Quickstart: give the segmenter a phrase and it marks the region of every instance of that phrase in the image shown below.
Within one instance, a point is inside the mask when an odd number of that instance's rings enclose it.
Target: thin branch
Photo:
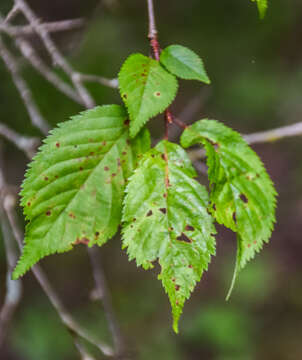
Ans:
[[[73,19],[61,21],[53,22],[48,22],[41,24],[46,30],[51,33],[72,30],[83,27],[84,23],[84,19],[78,18],[80,19]],[[4,23],[0,25],[0,32],[4,32],[12,36],[26,36],[36,34],[35,29],[31,25],[19,26],[14,26],[6,24],[11,20],[6,20],[9,18],[6,18]]]
[[[95,248],[88,248],[88,253],[90,258],[95,284],[95,288],[94,292],[97,298],[102,302],[106,318],[110,328],[113,338],[117,357],[123,353],[125,349],[124,340],[122,336],[121,331],[115,316],[113,309],[111,297],[109,292],[107,286],[105,278],[101,264],[101,260],[99,254],[98,248],[94,247]]]
[[[51,303],[56,310],[62,322],[71,332],[76,334],[97,347],[104,355],[109,356],[113,356],[114,354],[112,349],[108,345],[101,342],[93,337],[87,330],[83,328],[75,321],[71,315],[66,309],[62,303],[54,289],[50,283],[46,275],[38,264],[32,267],[32,271],[37,280],[42,288],[46,294]],[[6,212],[12,231],[20,249],[22,252],[23,244],[23,233],[20,228],[17,220],[16,211],[15,213],[16,199],[12,194],[8,194],[5,198],[4,203],[4,209]]]
[[[153,0],[147,0],[148,6],[149,27],[149,31],[148,35],[149,39],[153,39],[157,37],[157,31],[155,19],[154,8]]]
[[[0,170],[0,192],[1,196],[0,211],[0,219],[1,227],[4,243],[7,263],[6,286],[6,293],[3,306],[0,311],[0,348],[2,346],[8,331],[11,320],[18,305],[21,299],[22,293],[22,285],[21,280],[13,281],[11,277],[15,264],[17,260],[17,256],[12,237],[8,220],[2,205],[2,201],[5,194],[5,184],[3,176]]]
[[[28,158],[30,159],[33,157],[40,142],[40,139],[39,139],[35,137],[29,137],[21,135],[14,131],[4,124],[0,123],[0,135],[1,135],[11,142],[18,148],[25,153]]]
[[[78,75],[81,81],[86,82],[94,82],[99,83],[108,87],[114,88],[118,88],[118,79],[115,78],[111,79],[105,78],[100,76],[87,74],[78,73]]]
[[[34,100],[31,92],[23,78],[20,73],[17,61],[7,48],[4,43],[0,36],[0,56],[4,62],[12,77],[12,79],[19,92],[25,106],[26,107],[33,125],[37,127],[43,134],[47,134],[49,130],[49,127],[47,123],[44,119],[39,110]]]
[[[243,137],[247,142],[248,144],[265,143],[271,143],[289,137],[302,136],[302,121],[294,124],[261,132],[258,132],[246,135],[243,135]],[[189,155],[191,160],[194,161],[201,159],[205,157],[205,152],[202,148],[197,150],[189,150]]]
[[[75,72],[67,61],[63,56],[51,38],[47,30],[39,20],[37,16],[24,0],[15,0],[15,4],[17,5],[24,15],[30,24],[42,41],[52,59],[54,64],[56,64],[61,67],[70,78],[87,108],[91,108],[95,106],[95,102],[83,84],[77,72]]]
[[[6,23],[7,23],[13,20],[18,14],[20,10],[19,10],[18,6],[14,5],[7,15],[4,21]]]

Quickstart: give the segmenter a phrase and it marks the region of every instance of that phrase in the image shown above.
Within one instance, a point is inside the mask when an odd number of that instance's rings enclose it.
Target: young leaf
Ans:
[[[124,108],[116,105],[98,107],[85,112],[69,121],[60,124],[45,140],[39,152],[30,165],[22,186],[22,204],[26,218],[30,221],[26,227],[25,244],[22,255],[13,274],[14,279],[20,277],[34,264],[47,255],[68,251],[76,244],[83,243],[91,246],[95,244],[102,245],[115,234],[121,219],[121,211],[125,180],[132,172],[136,164],[138,155],[149,149],[150,141],[148,132],[144,131],[135,139],[129,142],[127,114]]]
[[[176,78],[165,70],[158,62],[141,54],[134,54],[127,59],[123,65],[119,74],[119,84],[121,96],[127,107],[130,117],[130,134],[133,138],[148,120],[165,110],[175,98],[178,86]]]
[[[203,271],[207,269],[211,255],[215,254],[215,240],[211,235],[216,233],[213,224],[213,218],[207,213],[208,197],[206,188],[193,179],[196,175],[191,163],[183,149],[179,146],[162,140],[156,147],[145,154],[139,164],[126,189],[123,212],[123,247],[127,249],[130,260],[135,259],[138,266],[142,266],[146,269],[153,267],[152,262],[158,260],[161,267],[161,272],[159,276],[168,295],[171,303],[174,322],[173,329],[178,332],[178,322],[185,300],[188,299],[195,286],[196,282],[200,280]]]
[[[254,257],[256,252],[260,251],[264,242],[268,241],[271,235],[275,218],[276,193],[273,184],[262,163],[254,151],[250,148],[241,135],[219,122],[205,119],[197,122],[185,130],[181,138],[181,143],[185,148],[198,143],[204,144],[207,154],[208,174],[211,186],[211,210],[217,221],[236,232],[238,237],[237,270],[242,269],[248,261]]]
[[[196,53],[189,49],[183,46],[177,45],[171,45],[164,49],[161,54],[160,59],[161,63],[172,73],[180,78],[184,79],[193,80],[198,80],[207,84],[211,84],[207,74],[202,60]]]
[[[259,12],[260,18],[263,19],[266,13],[268,5],[268,1],[266,0],[252,0],[253,2],[257,2],[257,4]]]

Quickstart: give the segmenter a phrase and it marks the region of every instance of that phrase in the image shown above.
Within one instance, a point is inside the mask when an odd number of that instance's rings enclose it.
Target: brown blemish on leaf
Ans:
[[[125,99],[127,99],[127,94],[126,93],[121,96]]]
[[[104,169],[104,171],[109,171],[109,167],[107,166],[105,166]]]
[[[105,141],[103,141],[102,144],[104,146],[106,146],[107,142]]]
[[[180,286],[176,284],[175,286],[175,290],[178,291],[179,291],[180,287]]]
[[[73,213],[69,213],[69,215],[68,216],[73,219],[77,218],[76,217]]]
[[[237,220],[236,217],[236,212],[234,212],[233,215],[233,220],[236,225]]]
[[[31,202],[27,202],[27,206],[31,206]]]
[[[114,177],[118,174],[114,173],[111,173],[113,174],[110,176]]]
[[[119,168],[121,166],[121,162],[120,158],[117,158],[117,164]]]
[[[58,175],[55,175],[55,178],[58,179]]]
[[[192,270],[193,266],[191,264],[187,266],[189,267],[187,268],[191,268]]]
[[[173,283],[174,282],[177,280],[174,278],[171,279]]]
[[[47,216],[50,216],[51,215],[51,211],[49,209],[46,213]]]
[[[81,238],[82,239],[78,238],[77,238],[74,244],[76,245],[81,244],[88,245],[89,243],[89,239],[85,237]]]
[[[179,305],[179,301],[177,299],[176,301],[176,305],[178,306]]]
[[[169,231],[173,231],[175,229],[173,227],[169,227],[168,230]]]
[[[93,156],[95,153],[94,152],[90,152],[90,156]]]
[[[137,221],[136,220],[136,218],[133,218],[133,222]]]
[[[159,210],[164,214],[168,213],[167,212],[167,209],[165,208],[160,208]]]
[[[95,232],[95,237],[98,238],[100,234],[99,232]]]
[[[156,92],[155,95],[156,97],[160,97],[161,95],[161,93],[160,92]]]
[[[190,225],[186,225],[185,230],[188,231],[193,231],[196,229],[194,227]]]
[[[48,181],[49,179],[46,175],[44,178],[45,181]]]
[[[128,119],[127,118],[124,122],[124,125],[128,126],[130,124],[130,120]]]
[[[123,151],[122,154],[123,155],[125,156],[127,153],[126,151]]]
[[[57,149],[58,148],[60,147],[60,143],[58,141],[56,144]]]
[[[148,217],[152,215],[153,214],[152,210],[149,210],[146,216]]]
[[[188,243],[192,243],[192,240],[189,238],[183,233],[175,239],[179,240],[177,241],[182,241]]]
[[[167,198],[167,193],[164,193],[163,196],[165,198]]]
[[[248,203],[248,199],[244,194],[240,194],[240,198],[244,203]]]
[[[83,167],[80,167],[79,170],[82,171],[83,171]]]

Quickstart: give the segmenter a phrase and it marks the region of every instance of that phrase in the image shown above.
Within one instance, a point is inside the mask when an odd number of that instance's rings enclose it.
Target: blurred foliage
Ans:
[[[229,302],[223,301],[232,277],[235,239],[229,232],[219,227],[217,255],[185,308],[178,337],[172,333],[169,304],[154,272],[139,271],[133,262],[129,263],[118,238],[114,239],[102,248],[102,257],[115,308],[128,344],[139,360],[157,359],[162,360],[297,360],[302,358],[302,295],[301,272],[302,193],[301,138],[255,146],[277,186],[279,194],[277,224],[270,243],[249,267],[242,272]],[[181,1],[155,1],[160,41],[163,47],[175,43],[190,47],[202,57],[212,82],[209,97],[191,121],[205,117],[216,118],[244,133],[266,129],[300,121],[302,112],[302,53],[301,49],[302,29],[302,0],[271,0],[265,20],[259,20],[256,7],[252,2],[237,0],[189,0],[185,3]],[[80,16],[88,17],[85,30],[54,35],[56,41],[73,66],[83,72],[115,77],[123,60],[132,52],[141,52],[148,55],[146,3],[140,0],[115,0],[116,6],[99,8],[97,0],[54,0],[50,1],[32,0],[32,4],[43,19],[54,20]],[[69,335],[60,323],[56,314],[31,275],[27,275],[24,280],[25,293],[4,348],[0,354],[0,360],[23,360],[48,359],[69,360],[78,358]],[[94,304],[88,307],[90,293],[93,283],[85,249],[83,245],[71,253],[47,258],[42,264],[69,309],[103,339],[109,339],[101,306]],[[80,106],[76,105],[59,93],[26,64],[22,62],[24,74],[44,115],[53,126],[81,110]],[[0,121],[24,134],[39,135],[33,127],[8,73],[0,60]],[[26,157],[5,140],[2,146],[6,168],[6,176],[10,183],[19,185],[23,177],[26,164]],[[180,113],[189,101],[200,92],[200,84],[181,82],[179,95],[173,106],[174,113]],[[88,84],[99,104],[120,103],[118,91],[96,84]],[[5,288],[5,255],[0,244],[0,296],[2,301]],[[161,118],[150,122],[151,133],[156,137],[160,135]],[[9,0],[0,0],[0,12],[7,12],[13,3]],[[35,36],[31,40],[45,57],[45,53]]]

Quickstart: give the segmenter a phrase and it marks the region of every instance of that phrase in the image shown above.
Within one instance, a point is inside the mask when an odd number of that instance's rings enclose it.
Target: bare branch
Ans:
[[[8,140],[12,142],[15,146],[24,152],[29,159],[31,159],[34,155],[36,151],[36,149],[40,142],[40,139],[39,139],[35,137],[29,137],[21,135],[14,131],[4,124],[0,123],[0,134]]]
[[[20,10],[19,10],[18,6],[14,5],[12,9],[10,10],[5,19],[4,22],[7,23],[13,20],[18,14]]]
[[[118,79],[114,78],[115,79],[110,79],[102,77],[96,75],[92,75],[79,73],[78,75],[80,79],[84,82],[95,82],[99,83],[108,87],[114,88],[118,88]]]
[[[46,275],[40,267],[39,265],[34,265],[32,269],[34,275],[42,288],[46,294],[51,303],[56,310],[62,322],[69,330],[97,347],[104,355],[109,356],[113,356],[114,354],[112,349],[108,345],[103,343],[96,339],[91,335],[75,321],[71,315],[65,308],[48,279]],[[16,198],[11,194],[7,194],[5,198],[4,205],[4,209],[6,212],[12,231],[20,249],[22,252],[23,244],[23,233],[20,228],[18,224],[17,217],[15,212]]]
[[[149,27],[149,31],[148,35],[149,39],[152,39],[157,37],[157,32],[155,19],[154,10],[153,0],[147,0],[148,6]]]
[[[0,311],[0,349],[7,334],[11,320],[18,305],[21,299],[22,293],[22,285],[21,280],[13,281],[11,277],[17,258],[16,249],[15,249],[10,228],[9,223],[2,204],[6,189],[5,188],[5,183],[3,175],[0,168],[0,220],[2,233],[4,241],[7,264],[6,287],[6,293],[3,306]]]
[[[243,135],[243,137],[247,142],[248,144],[265,143],[269,143],[289,137],[302,136],[302,121],[294,124],[287,126],[282,127],[261,132],[258,132],[246,135]],[[201,159],[205,157],[205,152],[202,148],[197,150],[189,150],[189,155],[191,160],[194,161]]]
[[[122,335],[113,310],[111,298],[110,294],[107,287],[105,278],[101,264],[101,260],[99,254],[98,248],[94,247],[95,248],[88,248],[88,253],[90,258],[95,284],[95,288],[94,293],[96,294],[96,298],[102,302],[107,321],[109,325],[113,338],[117,356],[122,354],[125,349],[124,342]]]
[[[84,19],[78,18],[80,19],[73,19],[61,21],[53,22],[48,22],[41,24],[47,31],[51,33],[56,32],[67,31],[72,30],[83,27],[84,23]],[[13,26],[6,23],[10,21],[6,18],[4,23],[0,25],[0,32],[4,32],[11,36],[26,36],[36,34],[35,29],[31,25],[19,26]]]
[[[67,61],[63,56],[51,38],[47,30],[30,7],[27,4],[24,0],[15,0],[15,4],[17,5],[29,22],[30,24],[42,41],[52,59],[54,64],[56,64],[61,67],[70,78],[87,108],[91,108],[95,106],[95,102],[83,84],[79,77],[77,72],[75,72]]]
[[[49,130],[49,127],[47,123],[44,119],[35,103],[31,92],[26,83],[20,74],[18,65],[17,61],[7,48],[4,43],[0,36],[0,56],[3,60],[7,68],[11,74],[13,82],[17,88],[30,116],[33,125],[37,127],[43,134],[47,134]]]

